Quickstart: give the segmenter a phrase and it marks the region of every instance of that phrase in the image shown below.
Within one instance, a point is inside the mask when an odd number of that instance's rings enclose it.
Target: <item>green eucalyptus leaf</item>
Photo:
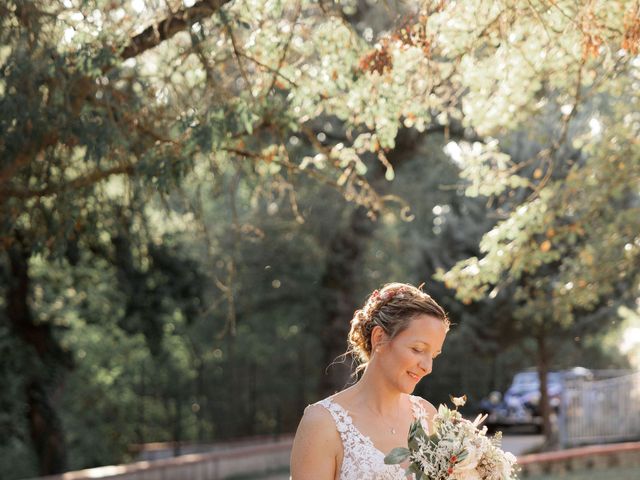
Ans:
[[[402,447],[394,448],[390,453],[385,456],[384,460],[385,464],[397,464],[401,463],[407,459],[410,454],[410,450]]]

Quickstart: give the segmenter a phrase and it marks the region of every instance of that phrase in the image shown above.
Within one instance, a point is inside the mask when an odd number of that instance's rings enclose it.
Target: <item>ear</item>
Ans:
[[[371,341],[372,351],[375,351],[376,347],[379,347],[386,343],[387,335],[382,328],[377,324],[372,330],[371,337]]]

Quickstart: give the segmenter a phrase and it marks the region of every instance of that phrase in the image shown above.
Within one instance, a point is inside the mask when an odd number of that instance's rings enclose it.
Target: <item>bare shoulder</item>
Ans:
[[[306,408],[298,427],[293,443],[291,457],[291,472],[293,480],[302,479],[327,480],[335,478],[338,458],[341,447],[341,440],[330,412],[321,405],[315,404]]]
[[[327,408],[319,404],[313,404],[307,406],[304,411],[300,424],[299,426],[310,427],[317,431],[327,431],[327,433],[337,434],[335,423],[331,414]]]

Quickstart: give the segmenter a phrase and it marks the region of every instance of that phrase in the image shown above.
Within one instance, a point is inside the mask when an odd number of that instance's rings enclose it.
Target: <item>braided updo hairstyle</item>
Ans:
[[[411,285],[402,283],[388,283],[379,290],[375,290],[368,298],[363,308],[356,311],[351,321],[351,326],[348,338],[348,347],[347,354],[351,354],[359,364],[354,373],[356,375],[365,368],[370,360],[372,351],[371,336],[373,328],[377,325],[381,327],[391,340],[408,327],[411,320],[418,315],[424,314],[434,317],[443,321],[448,331],[450,323],[446,313],[440,305],[431,297],[420,289]]]

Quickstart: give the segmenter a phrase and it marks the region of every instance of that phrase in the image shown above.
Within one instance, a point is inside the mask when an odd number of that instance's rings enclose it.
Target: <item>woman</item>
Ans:
[[[306,408],[295,437],[291,457],[292,480],[405,480],[405,466],[385,465],[383,459],[394,447],[406,446],[409,427],[414,420],[419,419],[427,429],[436,410],[428,401],[411,395],[417,383],[432,370],[433,359],[440,354],[449,326],[449,321],[445,312],[431,297],[417,288],[407,284],[393,283],[373,292],[362,309],[355,312],[348,338],[349,352],[359,359],[360,364],[355,373],[364,370],[360,379],[355,385]]]

